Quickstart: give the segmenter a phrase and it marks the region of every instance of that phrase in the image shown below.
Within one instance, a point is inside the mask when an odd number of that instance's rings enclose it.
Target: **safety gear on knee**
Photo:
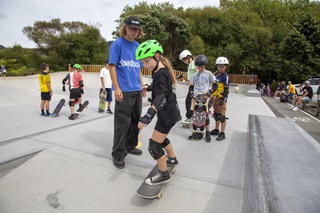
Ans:
[[[214,120],[216,121],[220,120],[219,119],[220,112],[219,114],[215,112],[214,111],[213,116]]]
[[[166,138],[161,145],[162,145],[162,148],[164,148],[168,145],[170,144],[170,140],[167,138]]]
[[[70,107],[74,107],[74,101],[69,101],[69,105]]]
[[[221,123],[225,122],[226,118],[226,117],[220,114],[219,114],[218,118]]]
[[[165,155],[165,153],[163,149],[161,144],[156,142],[151,139],[149,139],[149,145],[148,150],[152,157],[156,160],[157,160],[163,156]]]

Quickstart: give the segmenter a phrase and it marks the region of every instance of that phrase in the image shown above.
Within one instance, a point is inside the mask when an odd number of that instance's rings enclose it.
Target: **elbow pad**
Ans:
[[[162,111],[167,103],[166,94],[163,93],[157,96],[156,97],[153,101],[153,104],[157,110],[158,111]]]
[[[65,83],[67,80],[65,77],[62,81],[62,84],[65,85]]]
[[[84,87],[83,81],[78,82],[80,83],[80,87]]]
[[[229,87],[225,87],[223,93],[222,94],[224,98],[227,98],[229,93]]]
[[[63,80],[62,79],[62,84],[65,85],[65,83],[69,78],[70,80],[70,74],[67,74]]]

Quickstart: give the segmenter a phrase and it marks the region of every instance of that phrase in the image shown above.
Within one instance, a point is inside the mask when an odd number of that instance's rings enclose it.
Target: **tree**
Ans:
[[[84,63],[88,64],[97,63],[103,63],[106,57],[107,43],[100,33],[99,29],[95,26],[90,25],[80,22],[67,22],[61,23],[59,19],[53,19],[49,22],[43,21],[36,21],[33,27],[29,26],[23,28],[23,32],[28,38],[36,43],[37,47],[44,55],[48,56],[50,67],[54,70],[65,70],[68,63]]]
[[[279,75],[285,76],[285,80],[290,80],[300,82],[306,79],[311,75],[320,75],[320,25],[313,16],[308,13],[302,13],[298,21],[294,25],[290,32],[283,40],[280,46],[280,55],[283,60],[283,69],[279,71]]]
[[[150,5],[145,2],[141,2],[133,7],[126,6],[120,16],[120,18],[117,22],[119,23],[118,29],[120,28],[125,19],[132,15],[134,15],[141,19],[144,31],[147,34],[141,39],[137,41],[141,42],[150,39],[155,39],[160,42],[164,50],[164,55],[174,62],[176,55],[180,53],[180,47],[186,43],[187,43],[191,32],[189,25],[184,20],[173,13],[174,9],[173,5],[167,2],[158,4],[150,4]],[[112,33],[116,36],[118,36],[116,32]]]

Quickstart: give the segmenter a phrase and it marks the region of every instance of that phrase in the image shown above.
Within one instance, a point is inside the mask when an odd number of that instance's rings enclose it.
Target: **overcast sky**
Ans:
[[[102,25],[100,29],[101,34],[107,41],[112,40],[112,33],[116,28],[116,24],[114,21],[118,19],[123,9],[126,5],[133,6],[143,1],[135,0],[55,0],[0,0],[0,45],[7,47],[11,47],[15,44],[19,44],[23,47],[27,47],[31,48],[35,46],[34,42],[28,40],[28,39],[22,32],[23,27],[28,26],[33,26],[35,21],[49,21],[54,18],[60,18],[61,22],[72,21],[80,21],[88,24],[98,22]],[[219,6],[219,0],[169,0],[176,8],[181,6],[185,8],[194,7],[212,6],[217,7]],[[148,0],[148,4],[164,2],[168,2],[169,1],[153,0]]]

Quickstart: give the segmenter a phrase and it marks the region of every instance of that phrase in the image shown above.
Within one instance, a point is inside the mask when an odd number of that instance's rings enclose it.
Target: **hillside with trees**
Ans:
[[[117,31],[125,19],[131,15],[137,16],[142,20],[145,37],[137,41],[141,42],[150,39],[156,39],[163,45],[165,56],[171,60],[176,70],[185,70],[185,66],[178,59],[180,52],[185,49],[189,49],[194,55],[201,54],[207,54],[209,61],[208,69],[213,70],[215,59],[219,56],[227,56],[230,62],[229,73],[240,74],[244,72],[248,74],[254,73],[263,81],[268,82],[281,80],[297,82],[301,82],[311,75],[320,75],[320,2],[307,0],[221,0],[219,9],[215,7],[193,8],[175,8],[173,4],[167,2],[156,4],[149,4],[145,2],[141,2],[132,7],[126,6],[119,16],[117,29],[113,32],[114,39],[118,36]],[[9,60],[15,70],[23,68],[27,74],[31,70],[37,70],[40,62],[46,61],[53,70],[65,70],[68,63],[78,62],[84,64],[102,64],[107,55],[111,41],[106,41],[100,34],[98,26],[89,25],[79,22],[69,22],[61,23],[59,19],[54,19],[49,22],[39,21],[35,22],[34,26],[23,27],[24,34],[36,44],[37,48],[33,50],[24,49],[20,46],[0,50],[0,60]]]

